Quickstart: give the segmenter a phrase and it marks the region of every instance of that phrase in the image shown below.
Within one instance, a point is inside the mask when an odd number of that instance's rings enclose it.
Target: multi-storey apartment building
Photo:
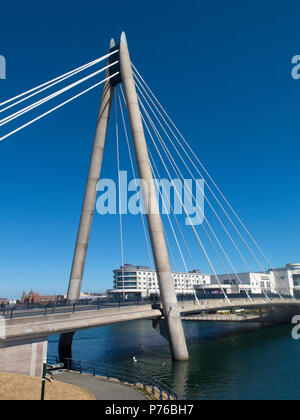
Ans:
[[[159,290],[157,276],[156,272],[147,266],[135,266],[130,264],[126,264],[118,269],[114,270],[114,288],[108,291],[108,294],[117,296],[119,295],[131,297],[141,296],[142,297],[149,297],[153,295],[159,294]],[[195,286],[199,286],[209,284],[210,280],[210,276],[202,274],[197,269],[188,273],[184,272],[172,273],[174,281],[176,292],[182,294],[194,294]]]
[[[224,292],[229,295],[234,294],[268,295],[273,294],[300,296],[300,264],[288,264],[283,268],[271,269],[265,272],[246,273],[213,275],[203,274],[198,270],[194,270],[189,272],[176,272],[172,273],[177,294],[194,294],[195,290],[199,294],[220,294]],[[147,297],[159,294],[159,290],[157,276],[156,272],[147,266],[135,266],[130,264],[126,264],[118,269],[114,270],[114,288],[108,291],[108,295],[113,295],[117,297]]]

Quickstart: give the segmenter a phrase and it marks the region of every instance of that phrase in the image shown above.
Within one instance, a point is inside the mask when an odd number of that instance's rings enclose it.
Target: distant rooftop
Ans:
[[[116,270],[113,272],[121,270],[127,271],[129,270],[138,271],[156,271],[149,268],[151,267],[148,266],[140,265],[126,264],[122,265],[124,266],[120,266],[120,268]],[[189,271],[189,273],[201,274],[201,272],[199,269],[196,269]],[[187,272],[182,272],[185,273]]]

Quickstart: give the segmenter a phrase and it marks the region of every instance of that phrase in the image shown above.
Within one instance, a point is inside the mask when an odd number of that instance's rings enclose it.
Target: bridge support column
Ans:
[[[80,295],[82,281],[88,245],[95,206],[97,190],[96,190],[100,175],[104,150],[108,123],[113,95],[114,87],[109,79],[104,85],[103,90],[95,135],[89,170],[84,199],[79,227],[75,249],[67,296],[69,301],[74,301],[78,299]],[[113,39],[110,45],[111,49],[115,46]],[[107,78],[109,74],[109,69],[106,74]]]
[[[34,341],[26,340],[21,340],[5,343],[0,349],[0,372],[12,373],[35,377],[42,377],[42,367],[47,357],[47,353],[48,337],[36,339]]]
[[[72,332],[70,333],[65,333],[60,335],[59,348],[58,347],[59,355],[59,359],[60,363],[64,363],[67,368],[66,358],[67,359],[72,359],[72,349],[73,337],[75,333],[76,332]]]
[[[154,185],[142,122],[129,54],[125,33],[123,32],[121,37],[120,48],[120,64],[121,80],[124,87],[128,111],[137,164],[140,178],[145,182],[142,186],[143,201],[147,216],[147,220],[155,264],[163,306],[163,310],[169,334],[169,338],[172,354],[174,359],[179,361],[188,360],[188,352],[174,285],[165,238]]]

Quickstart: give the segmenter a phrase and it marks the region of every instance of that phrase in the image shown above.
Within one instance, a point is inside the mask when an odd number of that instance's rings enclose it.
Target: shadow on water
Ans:
[[[90,330],[81,331],[75,334],[73,344],[73,358],[98,362],[106,362],[137,369],[156,377],[175,389],[179,394],[188,399],[300,399],[300,343],[291,339],[291,326],[262,329],[259,324],[185,322],[184,326],[190,354],[190,361],[182,363],[171,362],[168,343],[153,329],[150,321],[141,320],[127,323],[112,325]],[[49,337],[49,354],[57,355],[59,337]],[[133,356],[139,361],[134,363]]]

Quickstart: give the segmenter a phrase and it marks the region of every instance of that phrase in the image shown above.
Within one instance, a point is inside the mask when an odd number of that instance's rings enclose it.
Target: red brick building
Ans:
[[[57,295],[41,295],[37,292],[34,292],[32,289],[28,294],[24,291],[22,295],[21,300],[22,304],[42,304],[55,303],[63,299],[63,296]]]

